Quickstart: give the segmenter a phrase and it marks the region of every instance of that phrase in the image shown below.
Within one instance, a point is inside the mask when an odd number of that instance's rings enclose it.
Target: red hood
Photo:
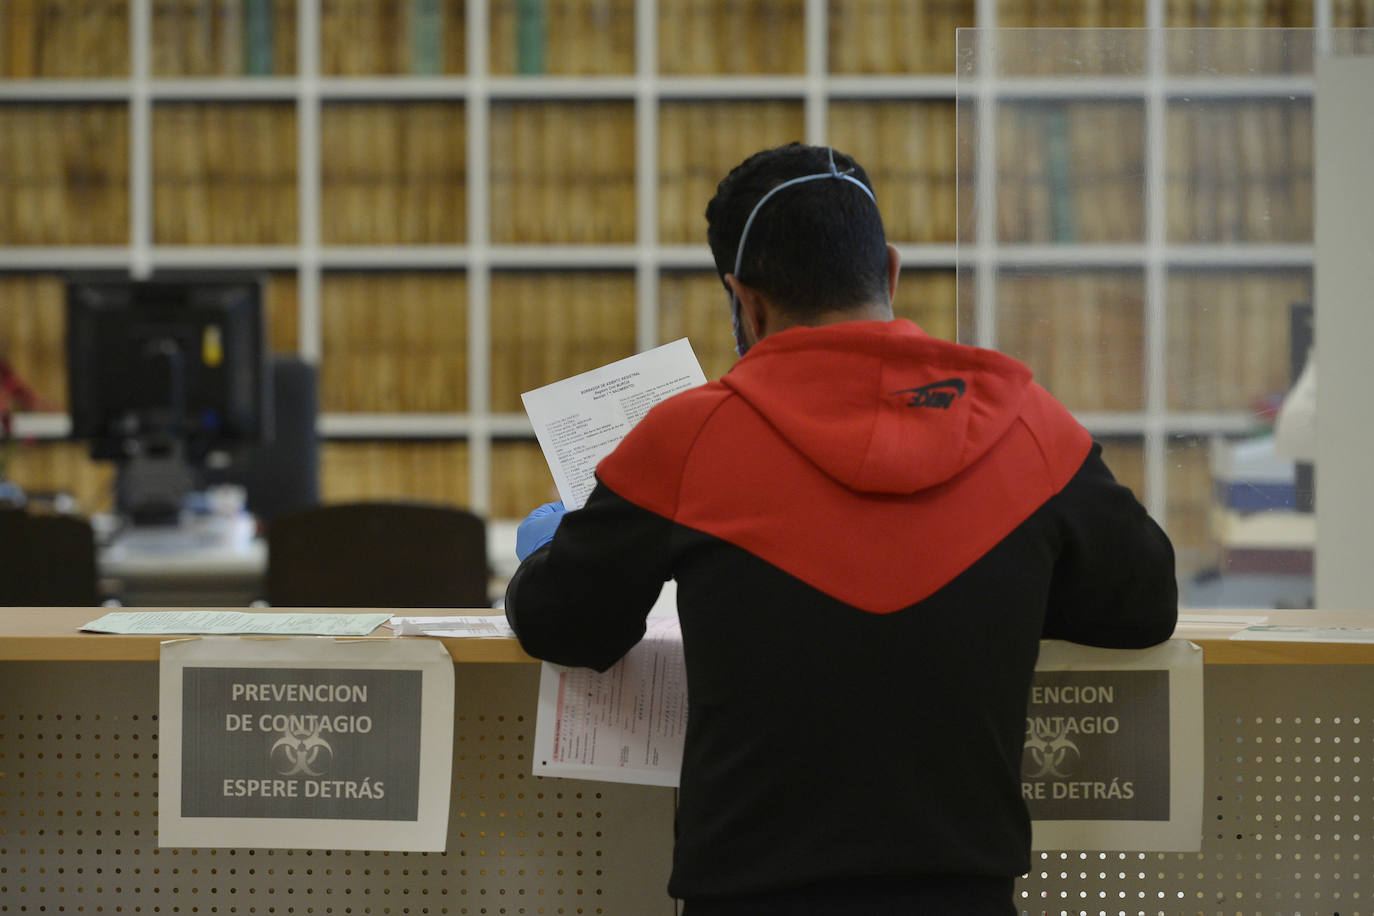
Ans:
[[[860,322],[787,330],[764,339],[720,381],[680,393],[653,408],[598,467],[599,478],[624,499],[684,526],[731,543],[832,597],[868,612],[887,613],[911,606],[961,574],[1061,489],[1080,467],[1092,444],[1088,432],[1015,361],[1000,354],[932,339],[908,322]]]
[[[766,337],[720,380],[772,425],[786,442],[833,479],[852,491],[880,494],[910,494],[943,483],[961,472],[991,448],[1019,416],[1032,380],[1026,366],[999,353],[934,339],[906,320],[885,322],[869,321],[794,328]]]

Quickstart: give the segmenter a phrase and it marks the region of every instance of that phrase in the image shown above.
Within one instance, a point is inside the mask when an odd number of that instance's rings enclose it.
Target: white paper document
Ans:
[[[1269,618],[1266,614],[1251,614],[1179,613],[1177,623],[1179,627],[1192,626],[1196,627],[1211,628],[1234,626],[1250,626],[1266,623]]]
[[[366,636],[391,617],[386,613],[328,613],[312,614],[290,613],[263,613],[199,610],[171,610],[173,611],[117,612],[107,614],[81,627],[82,631],[128,635],[273,635]]]
[[[503,615],[469,615],[465,616],[395,616],[391,618],[389,624],[397,636],[428,636],[450,638],[514,638],[515,634]]]
[[[1180,613],[1173,636],[1177,638],[1201,639],[1226,637],[1246,627],[1268,623],[1268,616],[1261,614],[1219,614],[1207,612],[1194,614]]]
[[[1374,628],[1335,626],[1249,626],[1231,636],[1231,640],[1254,641],[1305,642],[1374,643]]]
[[[594,468],[654,405],[677,393],[706,383],[705,376],[686,337],[671,343],[522,394],[522,400],[565,507],[570,511],[582,507],[595,485]]]
[[[542,670],[535,734],[533,774],[665,786],[678,786],[687,719],[687,691],[680,630],[676,614],[649,617],[645,638],[605,674],[584,668],[569,668],[545,663]]]

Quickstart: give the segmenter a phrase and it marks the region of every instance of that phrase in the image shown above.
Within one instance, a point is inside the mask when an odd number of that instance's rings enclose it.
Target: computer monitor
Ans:
[[[67,331],[71,437],[90,441],[93,458],[118,461],[117,508],[138,522],[174,522],[187,492],[196,488],[196,474],[211,454],[235,451],[271,436],[270,375],[266,370],[261,282],[255,279],[81,279],[67,283]]]

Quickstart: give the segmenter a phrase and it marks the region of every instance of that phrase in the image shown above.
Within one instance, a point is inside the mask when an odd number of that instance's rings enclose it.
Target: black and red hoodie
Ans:
[[[671,894],[695,902],[777,893],[826,883],[950,876],[1009,883],[1029,867],[1029,822],[1019,788],[1029,681],[1042,637],[1120,648],[1151,646],[1172,634],[1178,609],[1171,543],[1127,489],[1115,482],[1087,433],[1020,363],[996,352],[939,341],[901,320],[790,329],[763,339],[722,379],[673,397],[652,410],[597,469],[598,485],[584,508],[567,515],[552,542],[525,559],[506,593],[507,614],[527,652],[556,663],[606,669],[638,641],[662,582],[675,577],[689,684],[689,711]]]

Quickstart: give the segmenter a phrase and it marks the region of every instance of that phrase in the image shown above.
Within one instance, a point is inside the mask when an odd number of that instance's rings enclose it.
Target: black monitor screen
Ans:
[[[87,280],[68,283],[68,362],[72,437],[91,440],[94,457],[116,459],[131,456],[143,442],[178,441],[184,445],[186,458],[194,462],[210,451],[259,441],[267,430],[267,376],[264,370],[264,331],[260,283],[252,280],[201,280],[99,281]]]

